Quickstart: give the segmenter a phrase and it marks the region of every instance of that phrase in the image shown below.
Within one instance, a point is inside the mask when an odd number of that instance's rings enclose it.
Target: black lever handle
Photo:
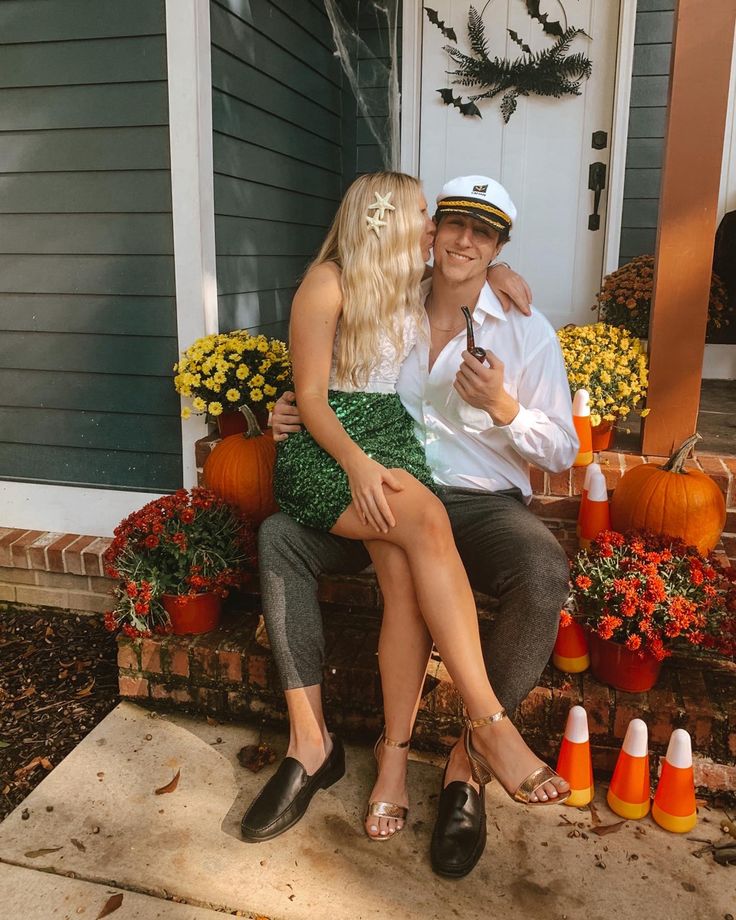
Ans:
[[[594,192],[594,198],[593,213],[589,215],[588,226],[589,230],[594,231],[600,229],[600,219],[599,210],[601,195],[606,186],[606,165],[602,162],[596,162],[589,165],[589,181],[588,188]]]

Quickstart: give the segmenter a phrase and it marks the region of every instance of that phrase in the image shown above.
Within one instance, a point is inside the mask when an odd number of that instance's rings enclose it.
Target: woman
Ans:
[[[384,173],[360,177],[348,190],[325,242],[296,295],[292,310],[290,342],[299,411],[307,430],[280,444],[276,475],[276,497],[282,509],[302,523],[365,542],[373,560],[385,600],[380,656],[387,726],[376,748],[380,771],[389,759],[405,758],[431,643],[427,627],[464,701],[470,718],[465,742],[476,782],[486,783],[494,773],[509,794],[532,805],[564,800],[569,793],[567,784],[534,756],[506,716],[488,681],[482,657],[473,595],[455,545],[445,508],[432,491],[432,479],[409,419],[394,390],[400,367],[420,332],[423,315],[419,286],[432,240],[433,228],[418,181],[402,174]],[[398,801],[371,801],[365,830],[372,839],[385,839],[402,826],[406,815],[405,788]]]

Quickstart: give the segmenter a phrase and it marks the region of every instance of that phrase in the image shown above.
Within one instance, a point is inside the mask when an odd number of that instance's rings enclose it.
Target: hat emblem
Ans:
[[[485,195],[488,189],[488,185],[487,184],[483,185],[477,185],[473,186],[473,194],[478,194]]]

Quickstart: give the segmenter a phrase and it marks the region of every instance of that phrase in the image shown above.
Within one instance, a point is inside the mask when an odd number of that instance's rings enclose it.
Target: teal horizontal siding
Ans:
[[[107,451],[77,448],[46,446],[41,451],[37,445],[4,443],[0,440],[0,478],[47,484],[60,484],[151,492],[171,491],[173,483],[182,482],[181,456],[158,454],[147,451]]]
[[[254,32],[253,28],[213,2],[211,6],[211,36],[214,58],[216,49],[230,55],[235,59],[286,86],[290,86],[295,64],[293,55],[267,36]],[[309,67],[300,67],[298,84],[292,88],[300,95],[311,99],[331,111],[339,113],[341,104],[340,79],[334,71],[329,75]],[[224,80],[226,76],[217,74],[215,69],[212,76]]]
[[[295,93],[293,88],[283,84],[234,58],[215,47],[212,51],[212,68],[217,80],[213,80],[214,88],[241,102],[278,113],[279,117],[333,142],[340,141],[340,115],[300,94]]]
[[[313,165],[281,153],[217,132],[214,147],[214,172],[227,176],[299,192],[316,188],[325,196],[338,201],[341,193],[341,175],[318,165]]]
[[[15,214],[7,214],[0,223],[0,253],[74,254],[109,254],[164,255],[173,252],[173,236],[170,214],[107,213],[69,214]]]
[[[24,255],[0,255],[0,287],[8,293],[68,293],[122,295],[174,295],[173,256],[103,255],[86,256],[50,255]]]
[[[216,91],[213,94],[213,123],[215,132],[235,137],[270,150],[281,152],[316,166],[336,172],[340,170],[339,145],[285,120],[277,113],[261,110]]]
[[[250,41],[256,36],[266,37],[289,53],[293,60],[326,77],[337,86],[341,86],[341,74],[340,65],[334,54],[334,48],[329,22],[323,18],[315,16],[302,18],[302,13],[309,8],[300,3],[295,10],[294,3],[287,0],[236,0],[222,0],[222,2],[213,2],[213,6],[220,7],[230,15],[228,21],[234,29],[233,23],[239,21],[251,28]]]
[[[169,137],[168,126],[164,126],[87,128],[5,132],[0,136],[0,173],[22,172],[27,173],[47,172],[137,170],[169,170]]]
[[[306,257],[317,250],[324,237],[323,227],[319,227],[285,223],[265,218],[234,218],[221,215],[216,218],[215,227],[216,235],[220,243],[218,248],[220,256],[295,256]]]
[[[303,272],[310,257],[309,252],[300,257],[274,256],[218,256],[217,263],[218,292],[223,294],[255,292],[293,286],[294,282]]]
[[[222,295],[219,300],[221,320],[228,328],[250,328],[256,326],[265,334],[265,327],[280,323],[284,327],[288,322],[291,304],[295,287],[278,290],[264,290],[234,294]]]
[[[271,220],[326,227],[334,214],[337,204],[333,199],[316,197],[310,194],[300,193],[215,174],[215,186],[216,213],[245,218],[262,217],[267,216]],[[309,190],[315,190],[312,185]]]
[[[178,411],[179,401],[173,391],[169,377],[152,377],[138,376],[134,373],[112,375],[105,373],[98,373],[51,370],[47,371],[0,368],[0,391],[5,407],[22,407],[104,412],[114,406],[117,412],[139,415],[174,416]]]
[[[637,8],[635,40],[622,223],[619,256],[619,265],[638,255],[653,253],[656,241],[662,163],[668,99],[669,72],[675,0],[639,0]]]
[[[152,375],[170,378],[173,365],[178,357],[176,340],[163,337],[130,336],[125,339],[115,335],[25,332],[6,331],[0,342],[0,365],[6,369],[49,370],[130,375]]]
[[[171,212],[171,190],[169,174],[166,170],[132,170],[128,171],[65,172],[57,173],[19,173],[0,175],[0,213],[107,212]]]
[[[176,337],[175,299],[168,297],[134,296],[116,296],[66,295],[55,294],[5,294],[0,299],[0,327],[6,331],[79,333],[136,336]]]
[[[0,130],[27,130],[57,128],[111,127],[137,125],[159,125],[167,123],[167,86],[165,81],[145,83],[108,84],[20,88],[9,88],[0,92]]]
[[[163,34],[165,26],[164,4],[158,0],[63,0],[4,0],[0,5],[0,39],[3,44],[73,40],[140,35]]]
[[[22,87],[104,83],[116,83],[166,80],[165,37],[155,35],[146,37],[110,39],[85,42],[84,54],[80,55],[78,41],[33,43],[5,47],[0,62],[0,87]]]
[[[144,445],[152,452],[178,455],[180,451],[180,423],[176,417],[142,416],[118,413],[36,408],[18,408],[6,407],[0,409],[0,436],[4,443],[28,444],[40,446],[81,447],[97,450],[129,451],[132,445]]]
[[[172,367],[178,356],[172,232],[164,0],[8,0],[0,4],[0,423],[0,477],[28,481],[153,491],[174,490],[182,482],[179,401],[173,389]]]

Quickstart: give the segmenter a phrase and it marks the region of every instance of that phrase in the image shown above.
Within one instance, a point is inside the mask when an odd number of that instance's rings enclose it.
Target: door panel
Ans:
[[[587,323],[595,317],[591,311],[602,275],[607,189],[600,194],[598,230],[588,229],[595,193],[588,188],[590,164],[604,163],[607,187],[620,0],[563,0],[571,24],[585,30],[593,40],[578,35],[570,50],[585,52],[593,64],[592,76],[582,84],[581,95],[559,98],[519,97],[517,109],[505,126],[500,111],[500,98],[478,102],[483,118],[462,116],[456,107],[445,106],[436,90],[451,85],[445,72],[454,66],[442,46],[448,43],[438,28],[423,17],[423,40],[420,145],[420,172],[429,201],[433,201],[446,179],[463,174],[483,174],[497,179],[507,188],[519,211],[511,241],[501,255],[532,284],[535,305],[558,327],[570,322]],[[490,55],[514,59],[522,53],[506,30],[512,29],[536,52],[553,43],[519,0],[496,0],[481,7]],[[470,51],[467,39],[468,0],[438,0],[432,5],[446,25],[455,29],[461,50]],[[561,4],[542,1],[541,12],[561,19]],[[608,141],[605,149],[592,149],[592,134],[604,130]]]

